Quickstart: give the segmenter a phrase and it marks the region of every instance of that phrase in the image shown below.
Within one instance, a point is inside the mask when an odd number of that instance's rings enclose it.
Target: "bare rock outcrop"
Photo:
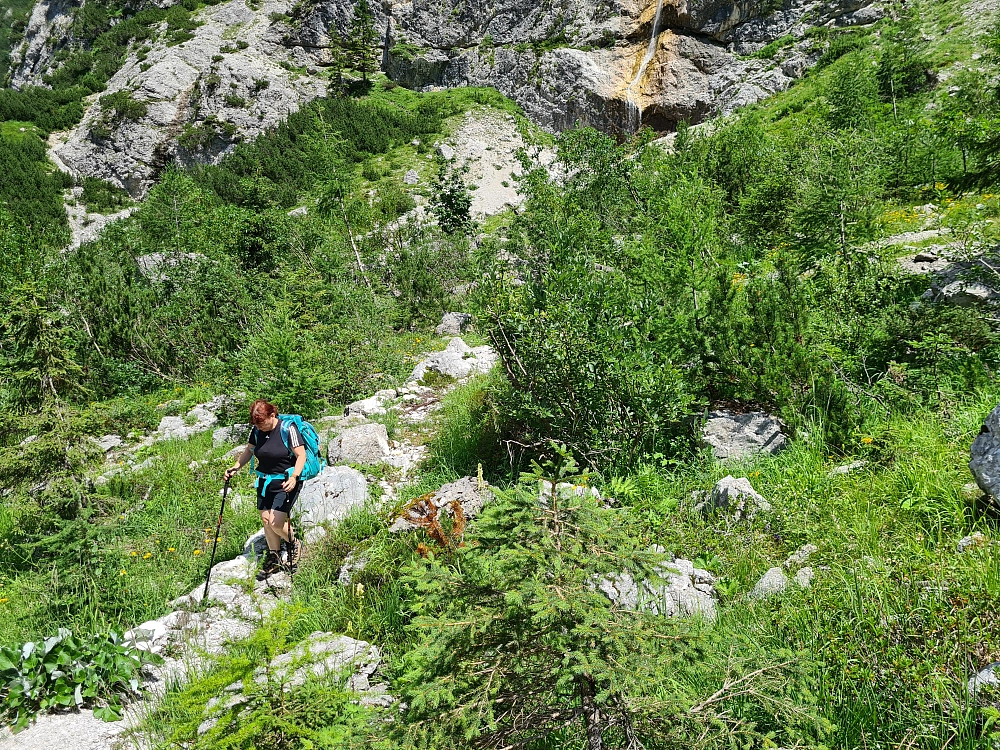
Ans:
[[[170,46],[164,37],[155,42],[143,61],[133,52],[108,83],[107,91],[90,104],[81,123],[53,151],[74,175],[97,177],[125,188],[135,198],[145,194],[164,165],[175,160],[183,164],[215,162],[241,140],[249,139],[278,123],[306,102],[325,93],[325,83],[320,77],[288,70],[304,61],[296,50],[285,47],[269,16],[287,13],[293,4],[290,0],[265,0],[255,11],[243,0],[233,0],[202,9],[195,15],[200,24],[193,39]],[[139,105],[124,116],[100,102],[111,94],[125,96]],[[16,71],[26,85],[38,83],[38,74],[21,65]]]

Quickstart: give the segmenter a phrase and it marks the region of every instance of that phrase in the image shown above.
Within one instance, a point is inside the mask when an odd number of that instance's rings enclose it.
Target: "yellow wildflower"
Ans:
[[[203,552],[199,549],[195,549],[193,552],[194,555],[199,555]]]
[[[120,571],[119,575],[122,576],[128,575],[127,574],[127,570],[124,568],[123,567]]]
[[[6,597],[0,597],[0,604],[3,604],[8,602],[8,598]]]
[[[167,551],[173,553],[171,552],[175,552],[177,550],[173,547],[168,547]]]
[[[862,444],[869,445],[873,443],[873,438],[869,436],[866,436],[861,439]]]
[[[143,559],[147,560],[151,558],[153,554],[148,552],[143,555]]]
[[[138,552],[134,550],[129,554],[133,557],[134,557],[138,556]]]

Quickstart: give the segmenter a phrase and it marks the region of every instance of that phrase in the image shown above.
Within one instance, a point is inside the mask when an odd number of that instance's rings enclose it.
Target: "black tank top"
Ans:
[[[281,420],[269,433],[253,428],[249,437],[249,444],[254,445],[254,456],[257,462],[257,470],[263,473],[275,475],[284,474],[295,465],[295,456],[284,443],[281,436]],[[289,442],[292,448],[303,445],[302,439],[294,424],[289,424]]]

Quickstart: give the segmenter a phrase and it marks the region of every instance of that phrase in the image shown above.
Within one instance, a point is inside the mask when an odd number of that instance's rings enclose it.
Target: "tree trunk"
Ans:
[[[602,731],[602,718],[601,713],[595,702],[595,686],[593,681],[589,676],[583,675],[578,680],[580,687],[583,715],[587,738],[587,750],[603,750]]]

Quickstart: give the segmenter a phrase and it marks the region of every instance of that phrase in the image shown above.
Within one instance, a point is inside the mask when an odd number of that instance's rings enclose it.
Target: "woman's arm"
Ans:
[[[235,476],[244,465],[250,460],[253,455],[254,448],[254,444],[247,444],[244,449],[244,450],[237,459],[235,464],[224,472],[224,478],[228,480]]]
[[[304,446],[298,446],[292,449],[296,459],[292,474],[281,486],[287,492],[291,492],[296,485],[305,465],[307,457],[306,451]]]

